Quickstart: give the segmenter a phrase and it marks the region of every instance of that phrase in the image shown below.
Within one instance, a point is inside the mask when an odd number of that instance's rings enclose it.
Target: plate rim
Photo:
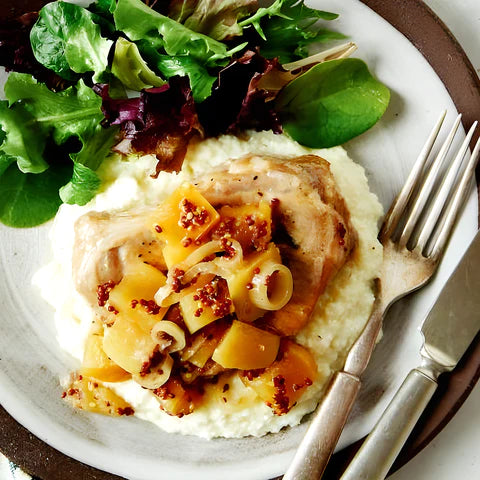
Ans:
[[[360,0],[405,36],[428,61],[445,86],[457,109],[463,113],[463,123],[466,130],[480,115],[480,80],[465,52],[448,28],[425,3],[414,0]],[[84,479],[111,480],[118,480],[122,477],[96,469],[64,454],[47,444],[31,433],[6,412],[0,404],[0,450],[27,472],[40,478],[57,479],[71,478],[73,473],[82,475]],[[428,409],[425,416],[429,414],[430,420],[418,425],[392,470],[396,470],[423,449],[444,427],[464,402],[480,375],[480,334],[453,374],[441,381],[437,398],[449,390],[449,383],[456,387],[456,395],[449,399],[449,407],[442,416],[437,409]],[[326,478],[335,478],[361,442],[361,440],[334,455],[326,474]],[[33,3],[42,4],[48,2],[41,0]],[[27,0],[22,5],[30,4]]]

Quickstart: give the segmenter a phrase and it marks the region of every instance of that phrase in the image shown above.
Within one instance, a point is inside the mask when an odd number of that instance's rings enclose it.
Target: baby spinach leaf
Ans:
[[[62,202],[58,194],[59,189],[68,179],[71,174],[71,168],[67,165],[56,166],[38,174],[24,173],[19,170],[16,164],[11,164],[0,177],[0,221],[8,226],[17,227],[33,227],[53,218]]]
[[[47,4],[40,11],[39,18],[30,33],[31,44],[36,59],[45,66],[51,69],[61,76],[70,80],[76,77],[71,71],[78,73],[94,72],[93,80],[98,82],[108,65],[108,55],[113,42],[102,37],[100,33],[100,27],[94,21],[92,13],[80,6],[69,3],[60,1]]]
[[[203,62],[206,67],[224,65],[229,57],[243,48],[245,44],[240,45],[229,51],[224,43],[215,40],[205,35],[192,31],[176,21],[157,12],[148,7],[140,0],[118,0],[117,6],[114,12],[114,17],[116,28],[124,32],[132,41],[146,40],[157,48],[163,47],[168,55],[176,56],[181,55],[188,55]]]
[[[18,167],[22,172],[39,173],[47,169],[48,165],[43,156],[46,141],[43,131],[33,127],[35,122],[31,114],[20,105],[13,109],[8,108],[8,102],[0,101],[0,125],[3,132],[3,141],[0,145],[0,153],[2,157],[1,163],[5,164],[7,157],[9,162],[14,161],[18,162]]]
[[[389,89],[373,77],[364,62],[358,59],[341,59],[325,62],[317,65],[287,85],[276,99],[275,107],[281,118],[284,129],[293,139],[306,146],[316,148],[327,148],[342,144],[367,130],[375,124],[383,114],[388,106],[390,95]]]

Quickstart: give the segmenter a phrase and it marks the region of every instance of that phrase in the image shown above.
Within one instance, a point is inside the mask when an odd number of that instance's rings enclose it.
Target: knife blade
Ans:
[[[420,366],[410,372],[383,414],[342,476],[340,480],[383,480],[437,387],[437,379],[440,374],[453,370],[480,330],[480,232],[478,232],[453,273],[444,286],[420,328],[423,338],[423,345],[421,349],[422,362]]]
[[[421,352],[423,356],[431,359],[448,370],[452,370],[461,358],[480,328],[480,236],[478,232],[470,246],[457,267],[445,285],[422,325],[421,329],[424,339],[424,344]]]

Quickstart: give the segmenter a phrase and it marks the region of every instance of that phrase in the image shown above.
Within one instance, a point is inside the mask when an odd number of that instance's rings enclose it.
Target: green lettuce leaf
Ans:
[[[29,112],[21,105],[14,109],[9,109],[7,101],[0,101],[0,124],[2,131],[3,142],[0,145],[0,153],[1,157],[0,164],[0,173],[5,167],[5,165],[16,161],[20,170],[25,173],[39,173],[44,171],[48,168],[48,164],[43,157],[43,152],[46,144],[45,133],[41,129],[35,128],[35,121]]]
[[[138,47],[142,53],[143,57],[167,79],[174,76],[188,76],[193,94],[194,100],[199,103],[203,101],[211,95],[212,86],[217,77],[209,73],[208,69],[203,66],[202,63],[189,56],[172,56],[160,53],[146,41],[138,41]]]
[[[76,85],[58,93],[51,92],[44,84],[38,83],[31,75],[11,72],[5,86],[5,94],[8,100],[0,103],[0,195],[10,195],[0,198],[0,221],[11,226],[24,227],[37,225],[53,217],[62,201],[72,203],[85,204],[94,196],[101,184],[95,171],[109,153],[118,133],[118,127],[102,128],[101,123],[104,117],[101,108],[102,100],[81,79]]]
[[[257,0],[226,0],[222,1],[214,0],[172,0],[169,5],[168,16],[181,23],[191,30],[204,34],[219,41],[242,35],[243,30],[238,24],[238,20],[243,18],[257,11],[258,7]]]
[[[167,83],[159,77],[151,70],[143,59],[137,46],[133,43],[128,41],[120,36],[116,42],[115,51],[112,66],[112,72],[128,89],[139,91],[145,88],[156,86],[160,86]]]
[[[243,48],[245,44],[240,45],[229,51],[224,43],[215,40],[205,35],[192,31],[176,21],[157,12],[148,7],[140,0],[118,0],[117,6],[114,12],[114,17],[116,28],[124,32],[132,41],[147,40],[153,47],[158,49],[163,48],[168,55],[177,56],[184,56],[188,55],[202,62],[207,67],[224,66],[230,56]]]
[[[101,185],[101,181],[97,174],[91,169],[79,163],[74,163],[73,173],[69,182],[61,188],[59,192],[61,200],[65,203],[72,204],[84,205],[90,201],[94,197]]]
[[[358,59],[339,59],[318,64],[305,73],[288,84],[281,92],[275,101],[275,108],[282,120],[283,129],[294,139],[305,146],[315,148],[327,148],[342,144],[359,135],[374,125],[384,113],[389,103],[390,95],[389,89],[371,75],[365,63]]]
[[[60,189],[60,197],[64,203],[73,204],[84,205],[90,201],[96,194],[101,185],[100,179],[95,172],[109,153],[116,140],[116,136],[119,130],[118,127],[103,128],[98,126],[95,134],[88,138],[79,152],[70,154],[70,156],[74,163],[72,176],[69,182]]]
[[[69,3],[59,1],[48,4],[41,9],[38,20],[31,30],[30,37],[33,53],[38,61],[64,78],[71,80],[77,78],[73,72],[79,73],[94,72],[93,78],[94,82],[100,81],[108,66],[108,55],[113,42],[101,36],[99,24],[95,23],[93,14],[80,6]]]
[[[39,133],[46,134],[51,131],[54,140],[59,146],[72,136],[76,136],[82,143],[95,132],[103,118],[103,114],[101,110],[101,99],[81,80],[74,86],[57,93],[52,92],[44,84],[38,83],[31,75],[13,72],[9,76],[5,85],[5,95],[9,102],[14,108],[18,107],[17,102],[21,102],[22,107],[32,116],[27,122],[23,122],[22,126],[36,128],[35,136],[40,137]]]

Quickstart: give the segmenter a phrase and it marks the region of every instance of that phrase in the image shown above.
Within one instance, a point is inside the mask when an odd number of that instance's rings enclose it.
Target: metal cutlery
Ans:
[[[440,374],[453,370],[480,329],[480,316],[478,294],[480,290],[480,234],[478,233],[453,274],[447,282],[422,325],[421,330],[424,342],[421,351],[421,364],[418,368],[411,370],[385,411],[342,476],[341,480],[383,480],[438,386],[437,379]]]
[[[404,186],[395,200],[386,216],[379,235],[380,240],[384,248],[384,256],[376,298],[371,315],[362,333],[349,351],[343,370],[334,375],[324,399],[313,416],[310,426],[289,468],[284,476],[284,480],[311,480],[320,478],[333,451],[353,405],[360,386],[360,377],[367,365],[380,330],[385,313],[394,302],[426,284],[436,270],[444,251],[458,213],[469,189],[480,151],[480,139],[476,144],[471,156],[463,162],[477,124],[472,125],[464,141],[446,170],[442,170],[461,121],[461,114],[457,117],[452,128],[432,162],[428,161],[446,115],[444,111],[422,149]]]

